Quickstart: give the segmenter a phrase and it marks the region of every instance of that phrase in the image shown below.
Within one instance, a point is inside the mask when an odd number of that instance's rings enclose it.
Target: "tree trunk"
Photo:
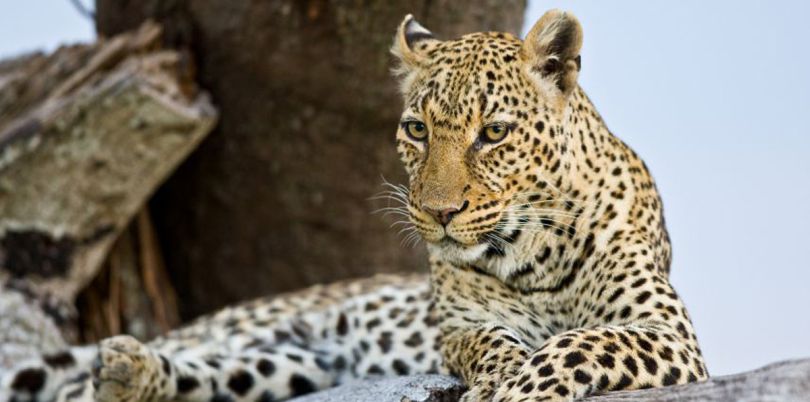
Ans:
[[[147,0],[141,1],[97,0],[97,30],[105,36],[133,28],[146,18],[155,18],[166,27],[166,43],[193,50],[201,85],[210,90],[221,113],[218,127],[157,195],[151,205],[169,270],[178,292],[182,314],[186,319],[238,300],[376,272],[426,270],[426,256],[421,247],[403,248],[390,220],[370,213],[384,204],[368,200],[380,191],[383,178],[395,183],[405,182],[404,172],[395,153],[394,132],[401,109],[388,50],[398,23],[409,12],[440,36],[448,38],[480,30],[520,31],[525,0],[421,1],[370,1],[282,0],[259,2],[244,0]]]

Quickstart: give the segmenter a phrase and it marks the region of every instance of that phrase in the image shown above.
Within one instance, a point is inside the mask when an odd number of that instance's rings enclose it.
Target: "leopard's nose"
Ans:
[[[455,216],[459,213],[465,210],[468,206],[468,201],[465,200],[461,206],[462,207],[435,208],[426,207],[422,208],[435,219],[434,220],[444,226],[448,225]]]

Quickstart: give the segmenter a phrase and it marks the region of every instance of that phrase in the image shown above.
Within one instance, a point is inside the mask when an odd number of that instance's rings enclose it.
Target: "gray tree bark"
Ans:
[[[53,351],[76,339],[74,302],[77,295],[97,273],[115,239],[158,186],[197,145],[214,125],[215,111],[204,94],[198,91],[182,58],[177,52],[159,50],[160,28],[152,23],[136,31],[94,45],[66,47],[49,56],[34,55],[0,64],[0,247],[0,366],[32,353]]]
[[[146,18],[154,18],[166,26],[166,43],[191,50],[198,65],[200,84],[211,91],[221,110],[220,125],[160,191],[151,205],[169,270],[177,289],[183,316],[188,318],[240,300],[377,272],[426,270],[426,256],[422,249],[401,248],[401,238],[388,226],[393,222],[369,212],[384,205],[368,199],[382,190],[382,177],[397,183],[405,182],[404,172],[395,153],[393,135],[401,111],[388,50],[398,23],[409,12],[443,38],[480,30],[520,31],[525,0],[473,0],[464,2],[445,0],[371,1],[282,0],[259,2],[244,0],[97,0],[97,28],[105,36],[135,27]]]

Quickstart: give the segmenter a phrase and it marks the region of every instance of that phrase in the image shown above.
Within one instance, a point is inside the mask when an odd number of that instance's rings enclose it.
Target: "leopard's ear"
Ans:
[[[422,66],[427,58],[427,54],[430,48],[439,42],[430,31],[417,22],[411,14],[408,14],[401,23],[397,31],[391,51],[400,60],[400,66],[396,72],[399,73],[405,73],[409,71]]]
[[[578,74],[581,66],[580,52],[583,35],[580,23],[572,14],[557,10],[549,10],[535,24],[529,32],[522,46],[521,53],[524,60],[528,64],[530,73],[537,76],[542,80],[554,84],[566,97],[576,87]]]

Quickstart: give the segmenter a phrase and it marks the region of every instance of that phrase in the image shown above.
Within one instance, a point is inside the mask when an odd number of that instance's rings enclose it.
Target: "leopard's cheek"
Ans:
[[[423,155],[423,151],[414,146],[413,144],[406,140],[402,139],[397,139],[397,152],[406,172],[412,180],[416,177],[424,158]]]

